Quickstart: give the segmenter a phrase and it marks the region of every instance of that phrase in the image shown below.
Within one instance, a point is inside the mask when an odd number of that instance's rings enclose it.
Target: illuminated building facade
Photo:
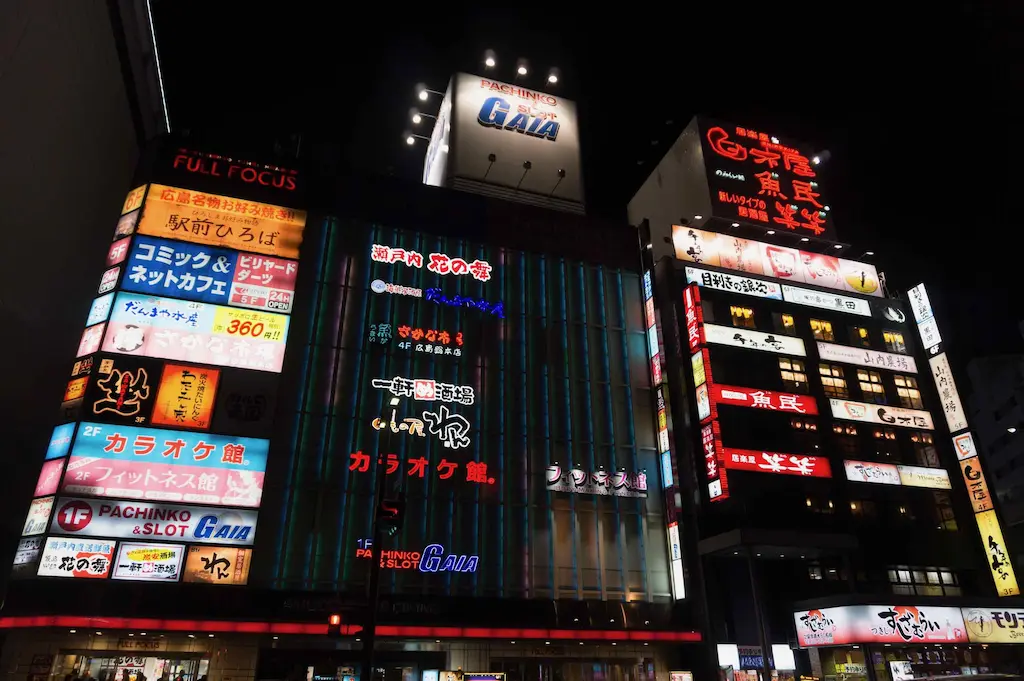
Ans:
[[[1019,655],[1012,646],[988,646],[1016,641],[1001,623],[1020,602],[1016,579],[939,332],[944,320],[936,320],[923,285],[892,298],[884,294],[884,277],[869,263],[846,257],[850,247],[835,240],[827,190],[813,155],[771,133],[695,118],[630,204],[630,221],[639,224],[651,286],[648,322],[658,332],[650,350],[668,409],[667,423],[680,492],[680,531],[691,574],[699,568],[710,619],[708,645],[715,644],[721,673],[743,679],[768,665],[782,679],[800,676],[898,681],[916,676],[1018,669]]]
[[[196,150],[168,138],[144,159],[117,225],[73,366],[50,447],[37,458],[42,470],[0,621],[10,631],[3,659],[11,675],[80,673],[157,678],[165,672],[194,679],[358,677],[370,560],[374,472],[383,468],[386,494],[406,503],[402,529],[383,539],[376,658],[386,677],[432,678],[450,669],[501,675],[603,673],[634,679],[668,678],[701,665],[703,635],[686,586],[666,504],[635,230],[562,212],[430,187],[322,175],[291,163],[270,164]]]

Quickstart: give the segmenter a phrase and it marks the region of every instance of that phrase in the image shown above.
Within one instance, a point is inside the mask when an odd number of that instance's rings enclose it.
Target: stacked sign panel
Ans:
[[[243,584],[247,581],[268,456],[273,399],[287,341],[305,212],[238,198],[154,184],[130,191],[122,209],[59,410],[59,422],[50,438],[15,560],[14,576]]]
[[[998,517],[992,501],[975,444],[942,341],[928,294],[922,283],[907,292],[923,346],[929,357],[930,368],[946,422],[960,466],[964,482],[970,496],[975,518],[996,590],[1000,597],[1019,595],[1020,591]]]
[[[676,601],[685,597],[685,585],[679,524],[681,517],[676,500],[679,490],[675,483],[676,478],[675,459],[669,436],[669,411],[667,403],[667,386],[662,383],[662,344],[658,327],[657,314],[653,292],[653,272],[646,270],[643,279],[643,289],[645,316],[652,380],[656,395],[658,448],[664,498],[666,506],[666,527],[668,536],[672,595]]]

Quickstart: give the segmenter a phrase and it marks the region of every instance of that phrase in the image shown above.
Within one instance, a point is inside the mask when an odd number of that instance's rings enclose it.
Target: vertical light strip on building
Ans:
[[[656,393],[657,413],[658,447],[667,529],[672,594],[675,600],[685,599],[685,587],[680,533],[678,523],[678,510],[675,498],[678,493],[675,484],[672,449],[670,445],[668,421],[669,417],[661,364],[661,343],[653,294],[652,271],[646,270],[643,276],[643,287],[649,354],[651,360],[652,382]]]
[[[998,596],[1012,596],[1021,594],[1019,588],[997,514],[992,501],[968,422],[950,367],[948,358],[941,345],[941,338],[928,295],[922,283],[907,291],[923,347],[928,355],[934,381],[967,489],[971,499],[976,521]]]

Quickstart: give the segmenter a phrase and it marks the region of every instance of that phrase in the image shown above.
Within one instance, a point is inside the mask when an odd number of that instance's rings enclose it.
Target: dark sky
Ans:
[[[468,11],[455,5],[332,16],[298,3],[276,3],[274,15],[232,10],[232,4],[157,1],[156,21],[173,126],[302,133],[305,144],[322,145],[345,166],[418,179],[425,147],[403,143],[417,82],[440,91],[456,70],[481,71],[484,50],[495,49],[499,60],[497,77],[511,80],[516,57],[528,57],[533,71],[526,84],[541,88],[548,66],[562,69],[558,92],[579,102],[589,212],[623,220],[625,205],[691,117],[699,112],[803,141],[832,154],[825,175],[840,239],[876,253],[875,260],[896,290],[926,281],[953,339],[954,358],[1024,349],[1016,324],[1024,315],[1017,282],[1022,263],[1015,244],[1024,212],[1016,208],[1022,177],[1018,170],[1024,130],[1010,99],[1024,91],[1021,12],[995,4],[964,2],[921,14],[894,15],[891,5],[843,7],[820,3],[816,11],[716,11],[677,7],[665,14],[628,15],[629,5],[560,15],[547,5],[506,5]]]

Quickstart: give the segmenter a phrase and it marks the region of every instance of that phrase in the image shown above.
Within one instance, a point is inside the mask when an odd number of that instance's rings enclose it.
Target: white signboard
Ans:
[[[782,284],[784,300],[790,302],[807,306],[865,316],[871,316],[870,304],[866,300]]]
[[[954,450],[959,460],[962,461],[977,456],[977,450],[971,433],[967,432],[953,437]]]
[[[918,331],[922,341],[922,345],[927,352],[931,352],[931,350],[941,343],[941,337],[935,317],[918,324]]]
[[[695,283],[703,287],[762,298],[782,300],[782,288],[780,284],[738,275],[727,274],[691,267],[685,267],[686,278],[688,283]]]
[[[845,363],[874,368],[913,373],[919,372],[913,357],[906,355],[840,345],[818,341],[817,345],[819,357],[823,360]]]
[[[900,486],[901,482],[899,472],[896,466],[892,464],[851,460],[844,460],[844,466],[847,480],[855,482],[893,485]]]
[[[712,324],[704,324],[705,342],[771,352],[785,355],[806,356],[805,346],[801,339],[779,334],[772,334],[741,328],[721,326]]]
[[[968,427],[966,415],[953,378],[947,355],[943,352],[937,356],[930,358],[929,362],[942,407],[950,433],[954,434]]]
[[[185,540],[190,542],[231,545],[252,545],[255,536],[256,512],[247,510],[167,505],[129,501],[72,498],[63,497],[58,500],[50,531],[59,534],[82,536],[98,536],[130,539]]]
[[[919,284],[908,291],[908,296],[915,319],[919,324],[933,317],[933,312],[928,295],[923,284]]]
[[[185,546],[180,544],[151,544],[122,542],[119,547],[117,558],[114,564],[113,579],[140,581],[162,581],[175,582],[179,580],[181,564],[185,554]]]
[[[28,536],[41,534],[45,531],[53,505],[54,497],[37,498],[31,502],[30,507],[23,529],[22,536]]]
[[[832,398],[829,401],[832,414],[834,418],[867,423],[933,430],[934,426],[930,413],[925,411]]]
[[[113,555],[115,542],[111,540],[76,539],[60,537],[48,537],[37,572],[38,576],[103,579],[108,576]]]
[[[939,468],[931,468],[903,465],[896,465],[900,475],[901,484],[905,486],[916,487],[921,487],[933,489],[951,489],[951,483],[947,471]]]

